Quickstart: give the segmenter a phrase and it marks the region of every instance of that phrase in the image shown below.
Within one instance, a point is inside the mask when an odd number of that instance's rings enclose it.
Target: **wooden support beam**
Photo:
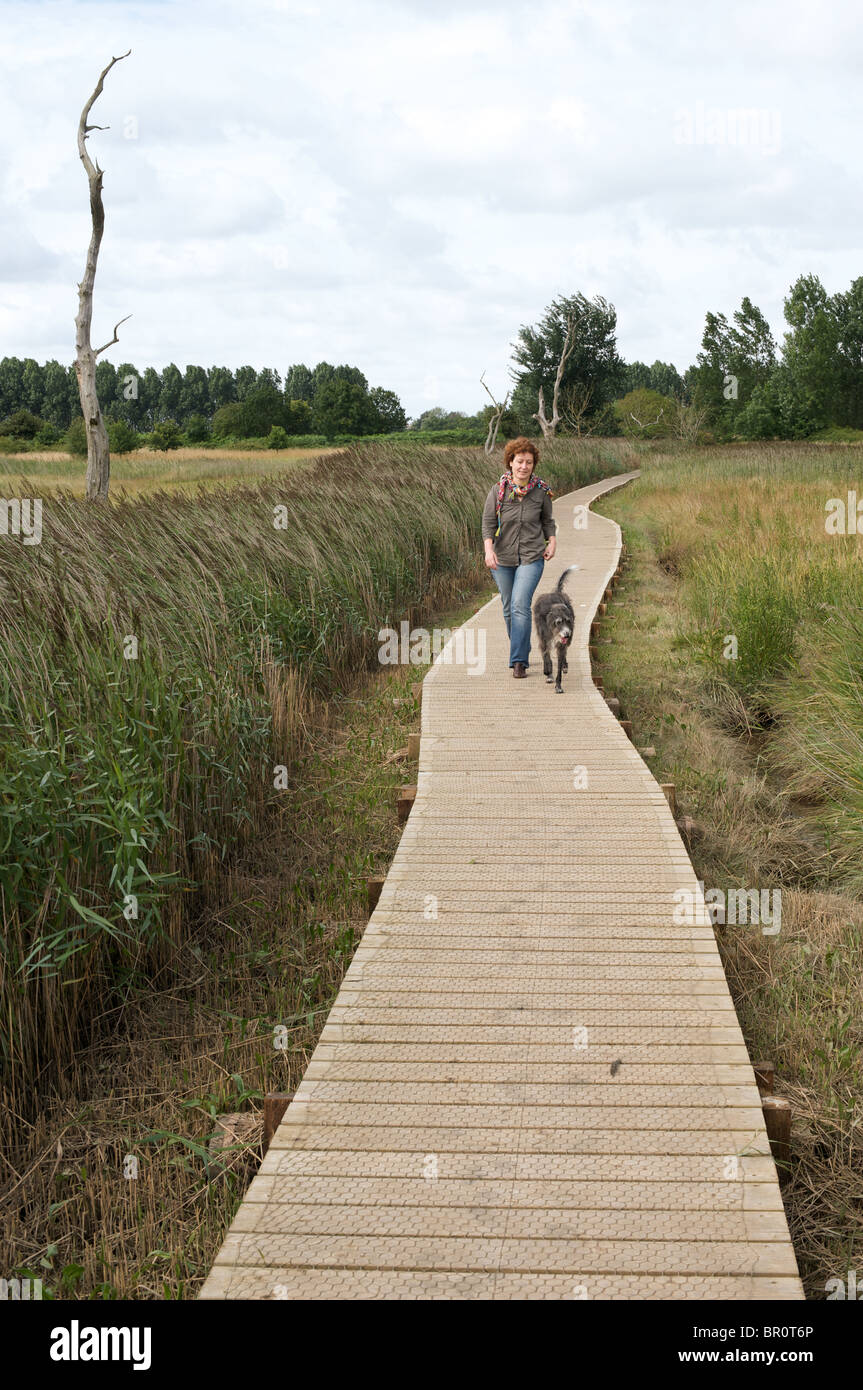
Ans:
[[[589,657],[592,662],[598,661],[598,654],[597,649],[595,645],[589,645]]]
[[[676,791],[676,785],[670,783],[660,784],[662,790],[666,797],[673,816],[676,818],[677,814]]]
[[[408,733],[408,758],[411,760],[418,759],[420,751],[420,739],[421,737],[419,733]]]
[[[791,1155],[791,1104],[787,1099],[771,1095],[763,1095],[762,1100],[762,1108],[768,1137],[775,1162],[779,1165],[788,1165]],[[780,1177],[784,1176],[780,1168]]]
[[[620,719],[620,725],[624,732],[631,741],[632,737],[632,724],[630,720]]]
[[[264,1098],[262,1147],[262,1152],[265,1156],[270,1143],[294,1094],[290,1093],[275,1092],[266,1094]]]
[[[407,820],[415,799],[417,790],[417,786],[408,784],[402,786],[398,789],[397,812],[400,823],[404,824]]]
[[[601,601],[598,606],[598,614],[601,616],[605,616],[607,611],[607,604],[605,601]]]
[[[367,899],[369,916],[373,912],[379,900],[382,889],[385,879],[378,877],[366,879],[367,889]]]
[[[621,710],[619,699],[611,695],[606,693],[604,697],[609,708],[619,719]]]
[[[599,638],[599,635],[601,630],[599,622],[595,619],[591,622],[590,631],[590,641],[594,641]]]
[[[773,1094],[775,1082],[775,1065],[770,1061],[753,1062],[753,1069],[758,1087],[762,1093]]]
[[[599,690],[603,690],[603,678],[594,674],[593,679],[595,685]]]

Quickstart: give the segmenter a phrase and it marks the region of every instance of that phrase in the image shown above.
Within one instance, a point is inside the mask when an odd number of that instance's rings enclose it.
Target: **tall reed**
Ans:
[[[62,1060],[83,1036],[89,1014],[133,975],[164,961],[188,929],[192,908],[206,898],[238,844],[255,830],[273,793],[275,768],[289,764],[301,738],[304,692],[332,692],[346,671],[376,663],[378,628],[419,617],[443,576],[475,573],[481,565],[481,503],[501,464],[475,449],[434,449],[377,443],[319,460],[302,472],[233,487],[201,487],[195,496],[158,491],[143,500],[94,509],[64,490],[43,499],[43,542],[27,547],[10,535],[0,540],[0,991],[2,1067],[23,1098],[37,1068]],[[560,442],[543,455],[543,473],[561,492],[632,465],[631,447]]]

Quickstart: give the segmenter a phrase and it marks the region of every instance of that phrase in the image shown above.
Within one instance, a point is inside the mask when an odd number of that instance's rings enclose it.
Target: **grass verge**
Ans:
[[[846,492],[858,462],[801,445],[781,449],[653,451],[639,480],[595,505],[621,524],[632,562],[611,606],[599,668],[607,689],[619,695],[637,745],[657,750],[648,760],[658,781],[676,783],[679,813],[692,817],[691,858],[705,888],[781,889],[781,933],[767,938],[756,924],[717,927],[719,947],[750,1056],[775,1061],[778,1092],[791,1100],[794,1114],[792,1162],[782,1192],[807,1297],[824,1298],[827,1279],[847,1277],[863,1257],[863,1110],[863,1012],[859,984],[863,967],[863,910],[859,888],[858,750],[863,731],[857,610],[860,560],[851,536],[830,536],[824,529],[825,504]],[[738,638],[737,666],[723,655],[730,635]]]

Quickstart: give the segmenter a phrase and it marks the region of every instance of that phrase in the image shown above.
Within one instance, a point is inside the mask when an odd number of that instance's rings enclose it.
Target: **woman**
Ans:
[[[527,438],[522,436],[507,442],[504,451],[504,472],[489,492],[484,506],[482,524],[486,564],[491,570],[501,594],[504,618],[510,641],[510,663],[515,678],[524,678],[528,667],[531,632],[531,601],[544,569],[544,562],[552,558],[556,549],[555,526],[552,514],[552,490],[535,473],[539,455],[536,446]]]

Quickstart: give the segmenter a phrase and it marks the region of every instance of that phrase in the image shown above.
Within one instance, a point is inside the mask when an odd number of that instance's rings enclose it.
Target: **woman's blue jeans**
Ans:
[[[542,557],[535,561],[514,566],[499,565],[491,571],[502,598],[503,614],[510,641],[510,668],[518,661],[528,668],[532,625],[531,601],[536,588],[543,574],[545,561]]]

